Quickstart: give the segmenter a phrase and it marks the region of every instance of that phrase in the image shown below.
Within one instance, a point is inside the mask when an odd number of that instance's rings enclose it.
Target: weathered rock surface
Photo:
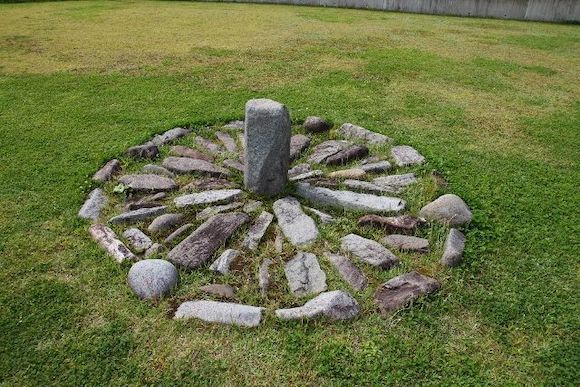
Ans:
[[[319,133],[326,132],[330,130],[331,126],[327,121],[320,117],[310,116],[305,119],[303,126],[308,132],[313,133]]]
[[[291,137],[290,144],[290,162],[291,162],[299,158],[302,153],[308,148],[310,144],[310,140],[307,136],[300,134]]]
[[[260,291],[262,295],[262,296],[266,296],[269,288],[270,282],[269,267],[272,265],[273,261],[269,259],[265,259],[260,266],[259,273],[259,279],[258,277]]]
[[[378,162],[367,163],[358,167],[368,173],[376,173],[385,172],[391,169],[391,164],[387,161],[380,161]]]
[[[118,159],[113,159],[109,161],[100,169],[93,175],[92,180],[96,182],[105,182],[110,180],[113,175],[121,170],[121,165]]]
[[[363,170],[358,168],[351,168],[353,169],[348,169],[335,171],[330,173],[328,176],[332,178],[358,179],[364,178],[366,174],[367,173]]]
[[[246,106],[245,137],[246,146],[244,156],[245,161],[244,184],[249,191],[266,196],[272,196],[282,192],[288,180],[287,174],[290,158],[291,123],[287,107],[275,101],[264,99],[255,99],[247,102]]]
[[[219,214],[211,218],[197,228],[194,232],[175,247],[168,253],[168,260],[179,266],[189,269],[197,268],[209,260],[214,253],[240,226],[249,221],[249,215],[242,213],[236,212],[234,213]]]
[[[228,176],[229,172],[225,169],[204,160],[188,158],[189,157],[168,157],[162,162],[162,166],[174,172],[182,174],[187,173],[194,173],[203,174],[216,177],[223,176]]]
[[[244,121],[238,120],[233,120],[235,121],[231,121],[222,127],[229,129],[244,129]]]
[[[401,167],[404,166],[415,165],[424,163],[425,159],[417,150],[410,146],[404,145],[399,146],[395,146],[391,148],[391,155],[394,160],[396,165]]]
[[[174,199],[175,206],[179,208],[201,205],[224,203],[229,203],[235,201],[242,195],[242,191],[238,189],[225,189],[223,190],[213,190],[179,196]]]
[[[147,259],[134,263],[128,273],[128,283],[130,287],[139,298],[148,300],[159,299],[171,292],[173,288],[177,285],[179,277],[177,270],[174,265],[167,261],[159,259]]]
[[[323,224],[329,224],[335,222],[336,219],[332,216],[326,213],[313,208],[307,207],[305,207],[308,211],[316,215]]]
[[[425,276],[413,271],[393,278],[380,286],[375,294],[375,301],[383,314],[388,314],[407,305],[408,303],[422,295],[431,293],[437,291],[440,287],[439,282],[432,278]]]
[[[228,274],[230,270],[230,267],[235,260],[240,254],[239,250],[230,249],[226,249],[211,265],[209,269],[217,273],[224,275]]]
[[[131,228],[124,231],[122,235],[127,241],[129,245],[135,252],[140,253],[148,249],[153,243],[151,239],[145,234],[137,228]]]
[[[172,172],[161,166],[152,164],[148,164],[144,166],[143,166],[141,170],[142,173],[147,174],[154,174],[164,176],[166,176],[170,178],[174,178],[176,176]]]
[[[152,140],[147,143],[152,144],[157,146],[161,146],[166,144],[177,139],[188,135],[191,131],[187,129],[178,127],[169,130],[165,132],[160,135],[156,135]]]
[[[452,267],[456,266],[460,264],[463,258],[463,254],[465,246],[466,238],[462,232],[454,228],[452,228],[449,233],[445,242],[443,255],[441,259],[441,263],[447,266]]]
[[[246,204],[244,206],[243,211],[249,214],[257,211],[262,207],[263,203],[260,201],[255,200],[251,200]]]
[[[210,284],[199,287],[200,291],[205,293],[223,298],[231,299],[235,297],[235,292],[234,288],[229,285],[225,284]]]
[[[145,251],[144,256],[145,260],[146,259],[159,254],[164,250],[164,246],[159,243],[154,243]]]
[[[254,327],[260,324],[261,319],[264,308],[239,304],[211,301],[206,301],[201,300],[197,301],[190,301],[182,303],[177,310],[174,319],[185,319],[196,318],[206,322],[240,325],[238,326]]]
[[[284,235],[279,225],[276,225],[275,237],[274,244],[275,250],[277,253],[281,253],[283,251],[284,247]]]
[[[326,256],[332,265],[338,272],[343,279],[354,289],[358,291],[364,290],[367,287],[368,281],[366,277],[362,271],[357,267],[345,256],[336,254],[326,253]]]
[[[372,180],[372,183],[390,192],[396,193],[400,192],[410,185],[418,182],[414,173],[407,173],[409,174],[394,175],[384,176],[378,177]]]
[[[219,153],[223,150],[220,146],[205,138],[200,136],[196,136],[195,139],[196,143],[200,146],[204,148],[211,153],[215,155]]]
[[[211,190],[215,190],[231,188],[235,188],[236,184],[227,180],[222,178],[206,177],[202,177],[194,180],[186,186],[185,185],[184,190],[198,190],[202,191]]]
[[[459,196],[452,194],[445,194],[423,207],[420,211],[419,215],[427,219],[436,221],[453,226],[457,226],[469,223],[472,219],[472,213],[466,204]]]
[[[256,250],[258,247],[268,227],[271,223],[273,219],[273,215],[265,211],[263,211],[260,215],[254,222],[249,229],[246,237],[243,243],[244,247],[245,247],[251,250]]]
[[[108,227],[102,224],[94,224],[89,227],[89,232],[94,240],[119,263],[129,259],[134,259],[135,255],[119,240],[114,232]]]
[[[200,212],[196,214],[196,220],[205,220],[210,218],[220,213],[227,212],[237,209],[243,206],[243,202],[234,202],[229,204],[207,207]]]
[[[184,216],[183,214],[175,213],[170,213],[168,214],[164,214],[154,219],[147,228],[149,232],[154,234],[165,233],[173,229],[181,223],[183,222]]]
[[[213,162],[213,158],[203,153],[198,150],[184,146],[179,145],[171,146],[169,153],[174,156],[183,157],[202,160],[209,162]]]
[[[99,218],[101,211],[107,204],[108,200],[104,193],[100,188],[96,188],[91,192],[86,200],[80,209],[78,213],[78,217],[85,219],[96,220]]]
[[[345,149],[353,144],[347,141],[332,140],[328,140],[320,144],[315,147],[312,154],[308,159],[309,162],[320,163],[324,162],[328,157],[332,156]]]
[[[184,234],[188,231],[193,228],[193,224],[189,223],[187,223],[177,229],[168,236],[165,238],[164,242],[165,244],[169,244]]]
[[[283,320],[308,319],[312,319],[321,317],[325,317],[331,320],[344,320],[351,319],[359,314],[360,308],[356,300],[347,292],[341,290],[337,290],[323,293],[319,295],[300,307],[285,309],[279,309],[275,311],[277,317]]]
[[[391,192],[384,189],[370,182],[352,179],[348,179],[342,182],[346,187],[355,191],[360,191],[380,195],[385,194]]]
[[[223,165],[229,168],[242,172],[244,172],[244,170],[245,166],[239,161],[231,159],[227,159],[223,161]]]
[[[133,175],[124,175],[119,178],[119,182],[128,187],[132,190],[138,192],[149,191],[153,192],[162,191],[169,191],[177,189],[177,184],[171,179],[167,177],[154,174],[137,174]]]
[[[366,146],[360,145],[355,144],[348,147],[325,159],[325,164],[330,165],[340,165],[348,163],[350,161],[362,158],[368,156],[369,150]]]
[[[137,159],[153,159],[157,157],[159,153],[159,150],[157,146],[153,144],[143,144],[145,145],[133,146],[126,150],[125,154],[130,157]]]
[[[387,143],[392,141],[392,139],[386,136],[369,130],[359,126],[354,125],[349,123],[345,123],[339,128],[338,132],[342,135],[347,138],[355,138],[365,140],[373,144],[382,144]]]
[[[389,247],[400,250],[405,251],[412,251],[416,252],[425,253],[429,251],[429,241],[426,239],[413,236],[394,234],[385,236],[380,242]]]
[[[358,220],[358,226],[371,226],[384,228],[388,232],[401,233],[399,232],[407,233],[411,233],[424,223],[424,221],[417,217],[409,215],[404,215],[393,217],[385,217],[377,215],[365,215]]]
[[[399,258],[379,243],[369,239],[367,239],[355,234],[349,234],[341,239],[341,248],[345,251],[349,252],[361,260],[371,265],[385,269],[389,269],[399,264]]]
[[[296,175],[289,178],[289,181],[294,182],[313,178],[321,176],[324,174],[322,170],[311,170],[313,171],[306,172],[302,174]]]
[[[228,152],[236,152],[237,150],[237,146],[235,140],[228,134],[224,132],[218,131],[216,132],[215,133],[216,137],[221,141]]]
[[[163,214],[167,211],[167,206],[158,206],[160,207],[144,208],[135,210],[122,213],[109,219],[109,222],[113,224],[130,223],[136,222],[156,217]]]
[[[306,183],[298,183],[296,193],[300,196],[316,204],[335,208],[368,212],[397,212],[403,210],[406,204],[404,200],[397,198],[358,193],[347,191],[332,190],[327,188],[317,187],[312,186]]]
[[[278,220],[278,224],[287,239],[295,246],[302,246],[307,245],[315,241],[319,233],[315,223],[313,219],[304,213],[298,200],[292,197],[288,197],[277,200],[273,205],[273,210]]]
[[[301,163],[303,164],[298,164],[291,168],[288,172],[288,176],[290,177],[300,175],[308,172],[312,170],[310,164],[306,163]]]
[[[289,286],[291,292],[297,296],[306,296],[322,292],[327,289],[326,280],[326,274],[322,270],[315,255],[310,253],[299,252],[294,258],[286,263],[285,268],[285,273]]]

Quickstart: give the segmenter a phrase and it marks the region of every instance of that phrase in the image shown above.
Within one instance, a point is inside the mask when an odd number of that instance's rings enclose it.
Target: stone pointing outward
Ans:
[[[429,241],[426,239],[413,236],[402,235],[396,234],[391,234],[393,235],[388,235],[381,240],[381,244],[382,243],[392,248],[404,251],[413,251],[418,252],[425,253],[429,251]]]
[[[371,131],[367,129],[349,123],[345,123],[338,129],[339,133],[348,138],[356,138],[365,140],[373,144],[382,144],[387,143],[392,141],[392,139],[384,135],[377,133]]]
[[[141,168],[141,172],[145,174],[153,174],[170,177],[170,178],[174,178],[175,174],[163,167],[158,165],[152,164],[147,164]]]
[[[321,187],[315,187],[305,183],[298,183],[296,193],[300,196],[316,204],[341,209],[368,212],[397,212],[403,210],[406,204],[404,200],[397,198],[381,196],[345,191],[333,190]]]
[[[102,224],[94,224],[89,228],[89,232],[94,240],[118,262],[120,263],[126,260],[135,258],[135,255],[119,240],[114,232],[108,227]]]
[[[196,214],[196,220],[206,220],[217,214],[225,212],[229,212],[235,209],[237,209],[243,206],[243,202],[235,202],[227,204],[207,207],[202,210]]]
[[[265,259],[260,266],[259,271],[259,278],[258,278],[260,290],[262,296],[266,296],[269,287],[270,281],[269,268],[273,263],[273,261],[269,259]]]
[[[366,215],[358,219],[358,226],[371,226],[384,228],[388,232],[408,233],[412,232],[424,223],[424,220],[411,215],[404,215],[393,217],[385,217],[377,215]]]
[[[439,282],[432,278],[420,274],[416,272],[410,272],[391,279],[379,287],[375,295],[375,300],[383,314],[387,314],[405,306],[406,304],[422,295],[431,293],[437,291],[440,286]]]
[[[420,164],[424,163],[425,159],[417,150],[410,146],[404,145],[399,146],[395,146],[391,148],[391,155],[394,160],[396,165],[401,167],[406,166]]]
[[[102,168],[93,175],[92,180],[96,182],[104,182],[109,181],[114,174],[121,170],[121,166],[120,161],[116,159],[112,159],[105,164]]]
[[[142,252],[148,249],[153,243],[151,239],[145,234],[140,230],[136,228],[130,228],[123,232],[123,236],[127,241],[134,251],[138,253]]]
[[[224,132],[218,132],[220,131],[216,132],[215,133],[216,137],[223,143],[225,147],[228,152],[236,152],[237,148],[237,146],[234,139],[228,134]]]
[[[319,232],[317,227],[313,219],[304,213],[298,200],[292,197],[288,197],[275,201],[273,205],[273,210],[278,220],[278,224],[286,237],[294,246],[303,246],[314,242],[318,236]]]
[[[174,200],[176,207],[180,208],[199,205],[222,203],[229,203],[235,201],[242,195],[242,191],[238,189],[226,189],[222,190],[213,190],[190,194],[177,197]]]
[[[354,289],[358,291],[364,290],[366,288],[368,281],[366,277],[361,270],[357,267],[346,257],[342,255],[326,253],[326,256],[329,260],[332,265],[339,273],[342,278]]]
[[[108,200],[101,189],[95,188],[89,195],[87,199],[79,211],[78,216],[84,219],[97,220],[103,207],[107,204]]]
[[[157,135],[150,141],[146,144],[152,144],[157,146],[161,146],[182,137],[188,135],[191,131],[187,129],[178,127],[168,130],[160,135]]]
[[[356,300],[347,292],[339,290],[322,293],[302,306],[288,309],[279,309],[275,311],[276,316],[282,320],[311,319],[321,317],[326,317],[332,320],[345,320],[353,318],[359,314],[360,308]]]
[[[175,156],[182,157],[186,157],[194,159],[199,159],[209,162],[213,161],[211,157],[203,153],[198,150],[194,149],[184,146],[179,145],[175,145],[170,148],[170,154]]]
[[[174,265],[167,261],[159,259],[147,259],[135,263],[128,272],[128,283],[130,287],[139,298],[148,300],[159,299],[170,292],[177,284],[179,276],[177,270]]]
[[[320,163],[324,162],[328,158],[347,148],[353,144],[349,142],[342,140],[329,140],[320,144],[315,147],[312,154],[308,160],[309,162]]]
[[[219,214],[209,219],[198,228],[169,252],[167,257],[169,261],[188,269],[194,269],[202,265],[210,259],[215,252],[240,226],[249,221],[249,216],[243,213],[235,212],[233,213]]]
[[[126,175],[119,178],[119,181],[124,185],[130,188],[131,190],[139,192],[144,191],[151,191],[151,192],[175,190],[177,187],[176,183],[171,179],[167,177],[154,174],[137,174],[135,175]]]
[[[449,233],[445,242],[443,255],[440,262],[444,265],[452,267],[459,265],[462,261],[465,244],[466,239],[463,233],[456,229],[452,228]]]
[[[194,159],[187,157],[168,157],[162,163],[163,167],[180,174],[191,173],[197,173],[217,177],[224,176],[228,176],[229,172],[225,169],[215,165],[207,161],[199,159]]]
[[[116,216],[109,219],[109,223],[115,224],[128,223],[132,223],[151,218],[164,214],[167,210],[167,206],[158,206],[160,207],[143,208],[131,211],[126,212]]]
[[[206,301],[200,300],[198,301],[191,301],[182,303],[177,310],[174,317],[176,319],[187,319],[196,318],[206,322],[227,324],[231,324],[248,327],[254,327],[260,324],[262,313],[265,308],[239,304],[213,301]]]
[[[465,202],[458,196],[453,194],[452,194],[445,194],[434,201],[428,204],[421,209],[419,215],[429,220],[434,220],[452,226],[457,226],[469,223],[472,219],[472,214]]]
[[[390,192],[399,193],[409,185],[417,183],[416,177],[414,173],[408,173],[409,174],[383,176],[372,179],[372,183]]]
[[[389,269],[399,264],[399,258],[379,243],[369,239],[364,238],[355,234],[349,234],[341,239],[341,248],[345,251],[349,252],[361,260],[371,265],[385,269]]]
[[[287,173],[289,165],[290,153],[291,124],[287,107],[277,102],[266,99],[254,99],[247,102],[246,106],[245,127],[245,161],[244,184],[249,191],[266,196],[272,196],[282,192],[288,180]]]
[[[244,246],[251,250],[255,250],[258,248],[259,244],[267,229],[273,219],[273,215],[265,211],[263,211],[260,215],[255,221],[250,228],[246,237],[243,243]]]
[[[296,296],[306,296],[319,293],[324,291],[327,289],[326,280],[326,274],[322,270],[315,255],[310,253],[299,252],[294,258],[286,263],[285,268],[285,272],[291,292]]]
[[[326,158],[324,162],[328,165],[338,165],[345,164],[353,160],[362,158],[368,156],[369,150],[366,146],[360,145],[354,145],[350,146],[345,149],[340,151],[333,155]]]
[[[130,157],[137,159],[153,159],[157,157],[159,153],[159,150],[157,146],[148,142],[147,144],[136,146],[131,147],[126,150],[125,154]]]
[[[220,274],[225,275],[229,273],[230,267],[234,261],[241,253],[237,250],[231,249],[227,249],[211,264],[210,269],[215,272]]]

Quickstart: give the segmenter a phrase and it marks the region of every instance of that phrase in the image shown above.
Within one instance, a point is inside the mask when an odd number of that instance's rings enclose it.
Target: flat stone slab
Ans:
[[[399,264],[399,258],[379,243],[373,240],[367,239],[355,234],[349,234],[341,239],[341,247],[343,250],[352,254],[361,260],[373,266],[379,267],[383,269],[389,269]]]
[[[353,160],[364,158],[368,155],[369,149],[365,146],[355,144],[350,146],[345,149],[340,151],[329,157],[324,160],[324,163],[328,165],[340,165],[345,164]]]
[[[357,267],[345,256],[336,254],[326,253],[325,255],[328,259],[332,265],[338,272],[345,282],[346,282],[354,289],[358,291],[362,291],[367,287],[368,281],[366,277],[362,271]]]
[[[417,179],[414,173],[407,173],[409,174],[393,175],[383,176],[372,179],[372,183],[388,191],[395,193],[399,193],[410,185],[417,183]]]
[[[200,300],[198,301],[190,301],[182,303],[177,310],[174,317],[176,319],[188,319],[195,318],[206,322],[228,324],[249,327],[257,327],[260,323],[264,308],[233,303]]]
[[[374,296],[375,300],[383,314],[389,314],[403,307],[420,296],[437,291],[440,287],[439,282],[433,278],[425,276],[413,271],[393,278],[379,287]]]
[[[91,192],[86,200],[80,209],[78,213],[79,217],[84,219],[97,220],[99,217],[102,210],[107,204],[108,200],[104,193],[100,188],[96,188]]]
[[[217,273],[224,275],[228,274],[230,270],[230,267],[235,260],[240,254],[240,251],[232,249],[226,249],[211,265],[209,269]]]
[[[285,309],[279,309],[275,311],[276,316],[283,320],[294,320],[313,319],[321,317],[325,317],[331,320],[344,320],[351,319],[359,314],[360,308],[357,301],[347,292],[341,290],[337,290],[323,293],[319,295],[300,307]]]
[[[311,167],[310,164],[306,163],[302,163],[296,165],[290,169],[288,171],[288,176],[290,177],[300,175],[311,171]]]
[[[179,237],[184,234],[188,231],[193,228],[193,224],[189,223],[183,225],[177,229],[168,236],[165,238],[164,242],[165,244],[169,244]]]
[[[249,214],[257,211],[262,207],[263,203],[260,201],[255,200],[251,200],[246,204],[244,206],[243,211]]]
[[[199,290],[205,293],[219,297],[224,298],[231,299],[235,297],[235,291],[233,287],[229,285],[225,284],[211,284],[205,285],[200,287]]]
[[[181,208],[200,205],[204,205],[222,203],[230,203],[240,198],[243,192],[239,189],[226,189],[222,190],[213,190],[189,194],[177,197],[173,200],[176,207]]]
[[[388,247],[404,251],[411,251],[423,253],[429,252],[429,241],[426,239],[413,236],[404,235],[396,234],[391,234],[393,235],[388,235],[381,239],[381,243],[385,244]]]
[[[411,233],[424,223],[424,220],[411,215],[404,215],[392,217],[387,217],[376,215],[366,215],[358,219],[358,226],[370,226],[383,228],[389,232],[400,233],[402,232]]]
[[[181,157],[185,157],[202,160],[209,162],[213,162],[213,158],[203,153],[198,150],[184,146],[176,145],[171,147],[169,151],[170,155]]]
[[[298,200],[292,197],[287,197],[276,201],[273,203],[273,210],[278,220],[278,224],[287,239],[295,246],[302,246],[307,245],[315,241],[320,233],[313,219],[304,213]]]
[[[302,174],[296,175],[289,178],[289,181],[293,182],[314,178],[319,177],[324,175],[324,172],[321,170],[311,170],[313,171],[306,172]]]
[[[287,262],[284,269],[291,293],[300,297],[319,293],[324,291],[327,289],[326,280],[326,274],[322,270],[315,255],[310,253],[299,252],[293,259]]]
[[[131,228],[124,231],[122,235],[127,241],[130,246],[135,252],[140,253],[148,249],[153,243],[151,239],[145,234],[137,228]]]
[[[267,229],[271,223],[274,216],[270,213],[263,211],[254,222],[251,226],[243,243],[244,247],[245,247],[253,251],[257,250],[258,247]]]
[[[235,140],[228,134],[224,132],[218,131],[216,132],[215,133],[216,137],[221,141],[228,152],[236,152],[237,150],[237,146]]]
[[[343,183],[346,187],[355,191],[360,191],[375,194],[381,195],[392,192],[379,186],[369,182],[360,180],[352,179],[348,179],[343,181]]]
[[[352,169],[347,169],[335,171],[328,174],[330,175],[327,175],[331,178],[346,179],[360,179],[365,177],[367,173],[363,170],[358,168],[350,168]]]
[[[113,217],[109,219],[109,223],[116,224],[128,223],[132,223],[156,217],[163,214],[167,212],[167,206],[158,206],[160,207],[143,208],[126,212]]]
[[[359,126],[354,125],[350,123],[345,123],[337,130],[340,134],[347,138],[354,138],[358,139],[365,140],[372,144],[383,144],[388,143],[392,141],[392,139],[386,136],[369,130]]]
[[[177,189],[177,185],[171,178],[154,174],[136,174],[132,175],[126,175],[122,176],[118,179],[120,183],[130,188],[131,190],[139,192],[148,192],[169,191]]]
[[[145,259],[150,258],[154,256],[159,255],[164,249],[163,245],[159,243],[154,243],[145,251],[144,256]]]
[[[125,155],[137,159],[152,159],[156,158],[159,154],[159,150],[157,146],[153,144],[145,144],[131,147],[126,150]]]
[[[164,176],[171,178],[175,178],[175,174],[163,167],[158,165],[152,164],[148,164],[144,166],[143,166],[141,170],[141,173],[148,174],[154,174]]]
[[[223,161],[223,165],[229,168],[242,172],[244,172],[244,168],[245,168],[244,164],[239,161],[231,159],[227,159]]]
[[[269,288],[270,283],[270,279],[269,268],[273,263],[273,261],[269,259],[265,259],[260,266],[258,278],[259,285],[260,291],[262,296],[266,296]]]
[[[446,266],[453,267],[458,265],[462,262],[466,239],[463,233],[453,227],[449,232],[444,245],[444,250],[443,255],[440,262]]]
[[[126,260],[134,259],[135,255],[119,240],[114,232],[108,227],[102,224],[94,224],[89,227],[89,232],[93,239],[110,255],[118,262],[120,263]]]
[[[196,214],[196,220],[205,220],[211,218],[211,217],[220,213],[232,211],[239,208],[243,206],[243,202],[234,202],[229,204],[214,206],[206,207],[200,212]]]
[[[179,213],[169,213],[161,215],[153,220],[150,224],[147,229],[150,233],[157,234],[164,233],[168,232],[176,227],[182,223],[184,219],[184,215]]]
[[[150,300],[159,299],[168,294],[177,286],[179,276],[177,270],[174,265],[167,261],[159,259],[147,259],[134,263],[128,273],[128,285],[139,298]]]
[[[353,191],[342,191],[319,187],[315,187],[306,183],[297,183],[297,188],[296,193],[300,196],[316,204],[341,209],[368,212],[397,212],[403,210],[406,204],[404,200],[397,198],[352,192]]]
[[[312,154],[308,159],[309,162],[317,163],[321,163],[325,161],[329,157],[334,155],[343,150],[354,144],[347,141],[337,140],[329,140],[320,144],[315,147]]]
[[[232,188],[238,186],[234,183],[222,178],[208,177],[201,177],[194,180],[186,186],[185,185],[184,190],[201,190],[199,191],[214,190]]]
[[[148,142],[149,143],[157,146],[161,146],[166,144],[177,139],[185,136],[191,133],[191,131],[184,128],[179,127],[168,130],[160,135],[153,136],[153,139]]]
[[[391,169],[392,167],[391,163],[387,161],[380,161],[376,162],[373,162],[364,164],[359,167],[361,169],[368,173],[376,173],[385,172]]]
[[[209,219],[195,230],[191,235],[186,238],[170,251],[167,256],[168,260],[175,264],[183,267],[187,269],[194,269],[204,264],[210,259],[217,249],[221,247],[226,240],[233,235],[236,230],[244,224],[249,221],[249,216],[243,213],[235,212],[233,213],[219,214]]]
[[[324,119],[320,117],[312,116],[308,116],[303,124],[303,126],[308,132],[313,133],[320,133],[329,131],[332,125]]]
[[[100,169],[93,175],[92,180],[96,182],[105,182],[110,180],[114,174],[121,170],[121,165],[118,159],[113,159],[109,161]]]
[[[204,148],[208,151],[213,154],[217,154],[221,152],[223,150],[220,146],[205,138],[200,136],[196,136],[195,138],[195,142],[200,146]]]
[[[423,207],[420,211],[419,215],[429,220],[434,220],[453,227],[463,225],[472,221],[472,214],[469,208],[463,200],[459,196],[452,194],[445,194]]]
[[[326,213],[310,207],[305,207],[307,211],[308,211],[317,216],[321,222],[321,223],[326,224],[334,223],[336,220],[334,217],[329,214]]]
[[[168,157],[162,162],[162,166],[174,172],[182,174],[189,173],[197,173],[217,177],[229,175],[229,171],[204,160],[188,158],[189,157]]]
[[[406,166],[422,164],[425,162],[425,159],[417,150],[410,146],[404,145],[396,146],[391,148],[391,155],[396,165],[401,167]]]
[[[302,153],[308,148],[310,144],[310,140],[307,136],[300,134],[291,137],[290,142],[290,160],[291,162],[299,158]]]

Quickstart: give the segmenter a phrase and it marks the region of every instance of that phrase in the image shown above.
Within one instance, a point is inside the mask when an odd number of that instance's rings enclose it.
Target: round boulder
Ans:
[[[466,204],[459,196],[452,194],[445,194],[423,207],[420,211],[419,216],[429,220],[433,220],[452,226],[458,226],[469,223],[472,219],[472,213]]]
[[[319,133],[324,132],[330,130],[331,126],[327,121],[319,117],[311,116],[307,117],[303,125],[303,126],[308,132],[315,133]]]
[[[157,259],[146,259],[135,263],[128,272],[128,283],[131,288],[139,298],[149,300],[158,299],[169,293],[177,284],[179,276],[177,270],[173,264],[165,260]]]

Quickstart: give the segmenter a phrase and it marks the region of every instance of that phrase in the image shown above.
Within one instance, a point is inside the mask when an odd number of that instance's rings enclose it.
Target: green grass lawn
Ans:
[[[580,378],[579,292],[580,214],[580,26],[285,6],[175,2],[118,2],[90,1],[0,5],[0,302],[0,378],[2,385],[251,384],[269,385],[306,384],[576,384]],[[345,323],[281,323],[269,313],[264,324],[255,330],[177,321],[168,318],[172,300],[153,305],[137,300],[126,284],[127,266],[119,266],[94,244],[76,213],[91,188],[90,176],[107,160],[158,133],[178,125],[202,126],[242,118],[245,101],[260,96],[285,102],[297,123],[309,115],[323,115],[336,123],[351,122],[388,135],[417,148],[450,182],[449,190],[463,197],[475,213],[462,266],[438,274],[444,285],[439,293],[384,320],[366,303],[361,318]],[[190,274],[179,296],[185,298],[202,275]]]

